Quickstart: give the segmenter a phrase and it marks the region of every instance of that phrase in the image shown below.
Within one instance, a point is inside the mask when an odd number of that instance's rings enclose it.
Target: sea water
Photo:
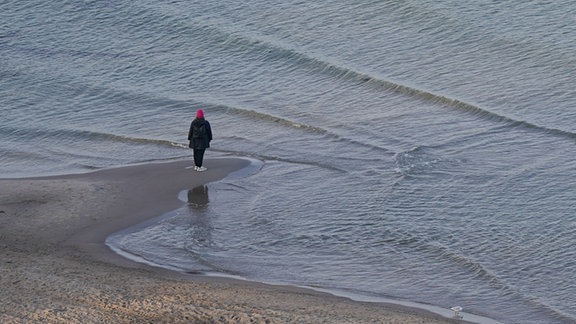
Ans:
[[[5,178],[78,172],[148,161],[191,158],[187,143],[187,129],[196,109],[203,109],[213,128],[214,140],[206,158],[243,157],[256,161],[241,175],[180,193],[186,206],[112,239],[114,247],[149,262],[189,272],[218,273],[250,279],[337,290],[369,298],[383,297],[434,305],[445,309],[458,304],[468,312],[508,323],[570,323],[576,321],[576,222],[574,218],[576,161],[576,55],[576,4],[570,1],[465,1],[445,0],[367,1],[167,1],[154,0],[16,1],[0,2],[0,176]]]

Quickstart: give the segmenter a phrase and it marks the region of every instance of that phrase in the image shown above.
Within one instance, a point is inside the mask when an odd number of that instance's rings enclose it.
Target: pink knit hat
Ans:
[[[196,114],[196,118],[204,118],[204,115],[203,110],[199,109],[200,110],[197,110]]]

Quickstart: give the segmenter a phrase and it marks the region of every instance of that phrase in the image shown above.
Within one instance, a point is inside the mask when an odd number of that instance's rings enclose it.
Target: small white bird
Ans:
[[[461,320],[462,316],[461,317],[460,313],[463,309],[463,307],[459,306],[454,306],[450,308],[453,312],[454,310],[454,315],[456,318],[460,318]]]

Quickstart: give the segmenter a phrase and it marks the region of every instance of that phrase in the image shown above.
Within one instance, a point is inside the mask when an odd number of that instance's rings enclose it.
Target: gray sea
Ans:
[[[312,287],[376,299],[383,298],[420,303],[446,309],[459,304],[465,312],[507,323],[576,323],[576,54],[576,3],[572,1],[343,0],[287,1],[76,0],[30,1],[3,0],[0,4],[0,178],[87,172],[108,167],[161,160],[192,159],[187,144],[188,127],[196,109],[203,109],[213,129],[215,139],[205,158],[241,157],[253,160],[250,168],[219,182],[180,193],[185,206],[135,229],[113,235],[108,243],[118,250],[151,263],[187,272],[229,275],[259,281]]]

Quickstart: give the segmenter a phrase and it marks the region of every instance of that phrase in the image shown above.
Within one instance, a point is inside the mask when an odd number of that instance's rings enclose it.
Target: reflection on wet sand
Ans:
[[[205,210],[207,207],[209,202],[208,191],[208,187],[204,185],[198,186],[188,191],[188,206],[192,209]]]
[[[191,218],[190,222],[192,227],[192,235],[196,243],[200,246],[208,247],[212,245],[212,236],[211,234],[213,226],[207,211],[209,202],[208,187],[204,185],[201,185],[189,190],[187,194],[188,202],[188,207],[190,211]]]

